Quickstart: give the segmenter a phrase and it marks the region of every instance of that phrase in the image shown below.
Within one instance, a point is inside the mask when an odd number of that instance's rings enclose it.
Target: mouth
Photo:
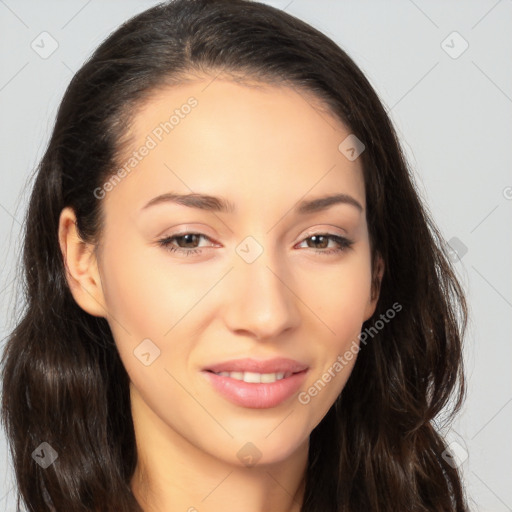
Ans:
[[[265,361],[249,359],[234,360],[216,364],[202,370],[202,373],[217,392],[229,401],[242,407],[258,409],[276,407],[294,395],[303,383],[309,368],[307,365],[288,359],[279,358]]]

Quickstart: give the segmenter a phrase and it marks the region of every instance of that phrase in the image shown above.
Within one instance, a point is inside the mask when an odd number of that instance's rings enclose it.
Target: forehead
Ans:
[[[119,163],[129,176],[121,181],[107,197],[110,203],[122,196],[129,197],[131,205],[140,207],[154,196],[167,192],[187,193],[196,192],[229,197],[234,203],[261,209],[261,197],[269,203],[298,200],[306,195],[313,196],[328,193],[350,193],[364,206],[364,183],[360,159],[349,160],[339,147],[350,134],[349,129],[322,105],[320,100],[308,92],[287,86],[262,84],[242,84],[227,80],[210,78],[193,81],[155,91],[137,110],[129,130],[129,146]]]

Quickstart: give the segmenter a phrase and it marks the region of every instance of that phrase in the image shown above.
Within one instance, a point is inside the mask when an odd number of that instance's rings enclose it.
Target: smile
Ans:
[[[246,408],[259,409],[266,409],[279,406],[297,394],[300,390],[308,373],[308,368],[295,373],[289,372],[264,373],[248,372],[216,372],[204,370],[200,373],[207,379],[209,384],[219,395],[233,404]]]
[[[290,372],[268,373],[244,372],[226,372],[213,372],[217,375],[224,377],[229,377],[229,378],[248,383],[272,383],[289,377],[294,373]]]

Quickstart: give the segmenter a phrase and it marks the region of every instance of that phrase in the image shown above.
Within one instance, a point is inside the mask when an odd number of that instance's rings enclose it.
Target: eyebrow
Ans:
[[[235,213],[236,209],[235,205],[227,199],[214,196],[195,193],[187,194],[166,193],[153,198],[140,209],[143,210],[155,205],[165,203],[173,203],[193,208],[222,213]],[[335,194],[309,200],[304,200],[294,207],[295,213],[303,215],[323,211],[336,204],[346,204],[354,206],[361,212],[363,211],[363,205],[353,197],[347,194]]]

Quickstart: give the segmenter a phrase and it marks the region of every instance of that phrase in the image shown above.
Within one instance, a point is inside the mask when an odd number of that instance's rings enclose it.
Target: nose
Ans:
[[[249,263],[238,261],[229,281],[228,299],[225,317],[225,322],[230,330],[240,335],[250,336],[260,341],[276,339],[286,331],[290,331],[298,326],[300,322],[300,314],[297,303],[298,299],[293,290],[293,281],[284,267],[277,265],[275,259],[266,256],[267,250],[256,261]]]

